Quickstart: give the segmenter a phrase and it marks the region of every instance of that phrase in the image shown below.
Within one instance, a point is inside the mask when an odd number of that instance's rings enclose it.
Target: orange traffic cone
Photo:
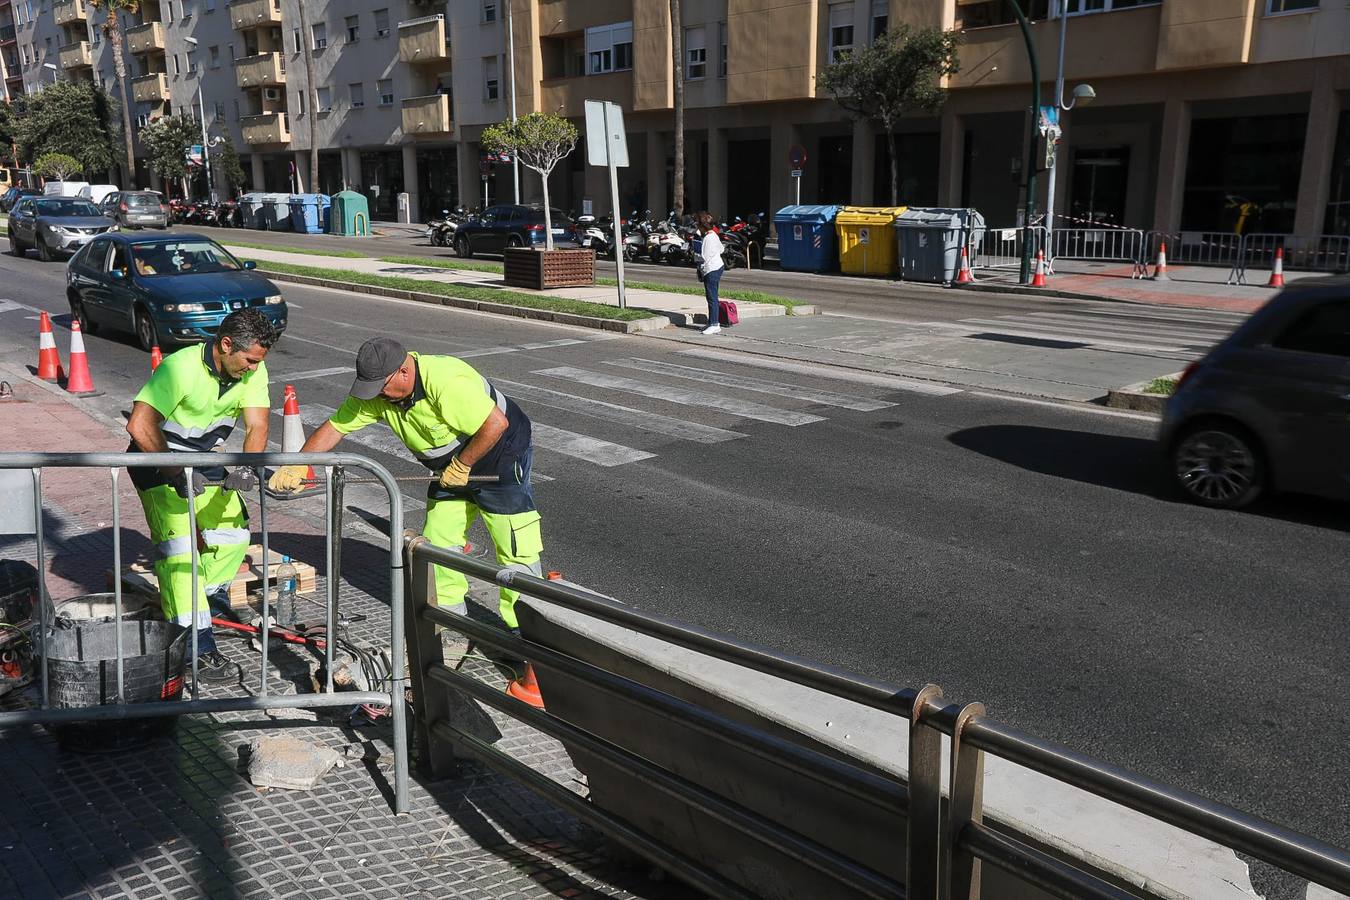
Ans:
[[[305,441],[304,430],[299,411],[297,394],[293,385],[286,384],[284,392],[282,452],[287,453],[299,452],[302,448]],[[313,481],[316,477],[311,465],[307,472],[306,478]]]
[[[71,326],[71,340],[70,355],[71,369],[68,377],[66,389],[69,393],[88,396],[100,393],[94,388],[88,364],[86,353],[78,319],[72,319]]]
[[[1031,284],[1032,287],[1046,287],[1047,285],[1045,270],[1044,250],[1038,250],[1037,252],[1035,272]]]
[[[527,661],[524,665],[524,672],[519,678],[510,682],[506,690],[509,695],[538,709],[544,709],[544,702],[535,675],[532,664]]]
[[[161,363],[163,358],[161,350],[158,345],[153,345],[151,350],[150,359],[152,373],[158,368]]]
[[[1154,272],[1150,280],[1157,280],[1170,281],[1167,271],[1166,245],[1164,241],[1160,245]]]
[[[1284,254],[1283,247],[1277,247],[1274,260],[1273,267],[1267,286],[1274,288],[1285,287],[1284,270]]]
[[[41,311],[39,318],[40,327],[39,340],[39,353],[37,377],[43,380],[51,382],[59,382],[64,376],[52,329],[51,321],[47,312]]]
[[[974,282],[972,270],[971,272],[966,246],[962,246],[961,251],[961,264],[955,282],[957,284],[968,284]]]

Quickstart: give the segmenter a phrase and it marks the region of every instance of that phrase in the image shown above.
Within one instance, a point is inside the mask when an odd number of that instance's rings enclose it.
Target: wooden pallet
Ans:
[[[230,587],[229,594],[231,608],[243,608],[248,606],[251,595],[261,593],[263,575],[261,570],[262,548],[258,543],[248,547],[247,555]],[[123,569],[122,581],[124,589],[159,596],[158,581],[151,561],[139,560]],[[316,589],[316,569],[311,565],[292,559],[291,563],[297,572],[297,594],[313,593]],[[268,583],[276,586],[276,571],[282,563],[282,555],[269,547]],[[114,573],[110,568],[105,575],[110,590],[113,584]]]

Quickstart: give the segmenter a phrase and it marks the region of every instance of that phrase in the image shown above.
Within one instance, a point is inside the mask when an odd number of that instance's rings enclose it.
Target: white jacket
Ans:
[[[705,273],[710,273],[724,268],[724,263],[722,258],[723,250],[723,244],[717,232],[710,231],[703,236],[699,255],[699,259],[704,268]]]

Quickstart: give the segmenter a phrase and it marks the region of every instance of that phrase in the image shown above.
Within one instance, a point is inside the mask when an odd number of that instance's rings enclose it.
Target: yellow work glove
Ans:
[[[277,470],[268,481],[269,490],[280,493],[297,493],[304,489],[303,482],[308,474],[308,467],[303,465],[287,465]]]
[[[466,487],[471,472],[470,467],[461,462],[458,456],[454,456],[441,474],[439,481],[440,487],[448,489]]]

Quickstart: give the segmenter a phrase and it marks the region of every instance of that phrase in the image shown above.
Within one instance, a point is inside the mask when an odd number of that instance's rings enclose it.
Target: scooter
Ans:
[[[611,235],[593,215],[581,215],[576,221],[576,240],[581,247],[593,249],[598,256],[607,256],[612,255],[612,240]]]

